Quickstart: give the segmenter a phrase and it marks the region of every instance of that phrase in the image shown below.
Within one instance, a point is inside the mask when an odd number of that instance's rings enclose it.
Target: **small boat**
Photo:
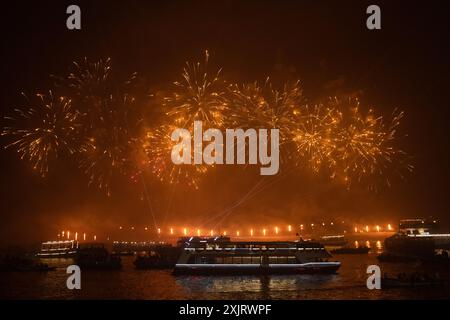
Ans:
[[[112,253],[122,256],[132,256],[144,252],[148,252],[161,249],[168,248],[172,248],[172,245],[165,242],[159,241],[144,241],[140,242],[132,241],[131,242],[125,241],[114,241],[112,245]]]
[[[174,275],[233,275],[254,274],[258,275],[265,274],[331,274],[336,273],[340,266],[340,262],[328,261],[331,256],[320,243],[308,241],[274,242],[237,242],[220,239],[196,239],[194,237],[185,243],[182,252],[174,270]]]
[[[416,262],[421,261],[420,257],[414,256],[403,255],[388,253],[390,252],[383,252],[377,256],[377,258],[380,262],[397,263],[403,263]]]
[[[419,262],[425,265],[429,264],[434,265],[450,265],[450,258],[448,258],[448,255],[442,254],[436,254],[432,256],[427,257],[408,255],[403,255],[386,252],[384,252],[377,256],[377,258],[380,262],[397,263],[402,263]]]
[[[346,240],[344,235],[331,235],[329,236],[322,236],[320,239],[320,243],[324,245],[326,247],[342,247],[348,244],[348,241]]]
[[[348,247],[344,247],[335,249],[330,251],[333,254],[367,254],[370,250],[370,248],[365,246],[356,248]]]
[[[105,245],[94,243],[96,244],[85,244],[81,245],[77,251],[75,259],[75,263],[82,269],[118,269],[122,268],[120,256],[115,255],[108,252],[104,246]]]
[[[144,255],[146,256],[139,255],[141,256],[137,256],[136,260],[133,262],[137,269],[167,269],[172,268],[175,266],[175,262],[172,262],[160,259],[158,256],[154,255]]]
[[[160,269],[173,268],[175,265],[183,248],[177,247],[168,246],[164,246],[160,246],[154,247],[150,250],[142,253],[137,256],[134,264],[137,269]]]
[[[415,273],[408,275],[403,273],[398,275],[397,278],[390,278],[386,276],[381,279],[381,288],[390,288],[413,287],[425,287],[446,286],[450,285],[450,281],[440,279],[439,276],[433,275],[435,276],[430,276],[426,274]]]
[[[0,271],[9,271],[26,272],[30,271],[43,272],[52,271],[56,269],[56,267],[50,267],[48,264],[37,261],[34,259],[27,258],[27,257],[8,256],[0,259]]]
[[[35,264],[27,266],[18,266],[16,270],[24,272],[29,271],[45,272],[57,270],[55,266],[51,266],[51,268],[48,264],[42,263],[35,263]]]

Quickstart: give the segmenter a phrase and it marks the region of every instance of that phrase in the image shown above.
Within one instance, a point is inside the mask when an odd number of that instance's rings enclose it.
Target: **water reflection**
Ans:
[[[376,247],[378,250],[382,250],[382,245],[381,241],[377,241],[376,243]]]
[[[377,252],[382,252],[383,248],[383,242],[379,240],[373,241],[365,240],[367,241],[359,240],[361,241],[355,240],[353,243],[354,248],[360,248],[362,245],[362,247],[375,248],[377,249]]]
[[[263,276],[234,276],[212,277],[205,276],[203,277],[197,277],[183,276],[176,279],[177,284],[191,292],[229,293],[232,292],[259,292],[267,295],[271,292],[276,291],[292,291],[318,289],[332,285],[338,275],[272,275],[270,276],[267,275]]]
[[[172,270],[136,270],[133,264],[134,257],[123,257],[123,270],[87,270],[82,273],[82,290],[68,290],[66,286],[67,275],[65,268],[59,268],[55,271],[43,273],[33,272],[11,272],[0,274],[0,298],[15,299],[161,299],[335,299],[367,299],[448,298],[450,293],[447,288],[435,288],[429,289],[406,288],[382,290],[368,290],[366,286],[367,275],[366,270],[368,265],[376,264],[381,266],[383,274],[396,275],[401,272],[424,272],[428,274],[439,273],[443,279],[450,279],[449,266],[428,265],[405,263],[380,263],[374,254],[337,255],[333,258],[343,263],[336,275],[284,275],[262,276],[209,276],[201,277],[172,275]],[[371,242],[374,249],[376,242]],[[366,242],[361,240],[360,245]]]

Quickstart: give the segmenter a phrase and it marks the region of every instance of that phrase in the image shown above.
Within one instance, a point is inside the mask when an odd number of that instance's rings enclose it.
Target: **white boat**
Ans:
[[[335,261],[328,261],[331,256],[320,243],[309,241],[271,242],[243,242],[225,241],[219,238],[216,240],[200,240],[193,237],[190,241],[185,243],[182,252],[173,272],[177,275],[186,274],[205,274],[209,275],[228,274],[232,275],[251,274],[303,274],[336,273],[342,263]]]
[[[41,249],[37,256],[41,258],[67,258],[75,256],[79,247],[78,241],[74,240],[64,240],[60,241],[52,241],[42,242]]]

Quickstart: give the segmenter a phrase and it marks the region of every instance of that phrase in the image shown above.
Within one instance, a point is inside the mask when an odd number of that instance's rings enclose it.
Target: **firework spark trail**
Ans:
[[[171,159],[172,148],[176,143],[171,140],[171,134],[175,129],[182,128],[189,129],[192,137],[193,130],[192,126],[195,120],[202,121],[204,127],[223,128],[227,118],[228,106],[224,89],[224,83],[220,78],[221,68],[212,77],[208,71],[209,54],[206,50],[204,63],[194,63],[186,62],[182,75],[182,80],[174,82],[175,88],[170,94],[162,98],[167,122],[155,128],[148,130],[143,146],[147,155],[151,172],[161,181],[171,184],[183,184],[198,189],[200,180],[207,170],[207,165],[174,165]]]
[[[12,122],[11,126],[3,128],[1,135],[11,137],[13,141],[5,146],[5,148],[13,148],[20,154],[20,158],[31,162],[33,169],[37,170],[42,176],[47,176],[49,169],[49,162],[56,159],[63,154],[72,155],[80,151],[80,139],[79,134],[81,126],[81,122],[82,114],[73,108],[70,98],[64,97],[54,97],[52,90],[47,94],[36,94],[36,101],[30,101],[26,95],[22,93],[28,104],[22,108],[15,108],[16,115],[4,118]]]
[[[233,111],[233,115],[230,118],[233,125],[238,127],[260,129],[279,129],[280,157],[280,162],[282,166],[290,163],[290,150],[285,146],[291,144],[291,135],[300,120],[299,116],[301,111],[306,104],[301,85],[299,81],[285,83],[279,90],[273,86],[268,77],[262,86],[257,82],[241,85],[235,84],[228,86],[227,97],[229,100],[228,104]],[[270,146],[270,140],[266,142]]]
[[[369,109],[366,114],[362,112],[357,99],[351,98],[340,98],[334,97],[324,104],[319,104],[312,107],[306,106],[300,109],[298,120],[289,132],[290,146],[294,151],[289,153],[290,159],[299,167],[308,166],[314,173],[326,172],[330,177],[344,182],[348,187],[355,182],[367,184],[369,189],[376,188],[380,184],[385,183],[389,185],[387,173],[393,171],[392,164],[399,163],[409,171],[413,168],[407,162],[400,160],[407,154],[394,146],[396,139],[396,130],[404,113],[394,111],[392,119],[386,123],[382,116],[375,116],[373,110]]]
[[[156,217],[154,213],[152,204],[151,199],[148,193],[148,190],[147,185],[144,178],[142,174],[142,172],[140,172],[140,179],[142,183],[146,200],[151,214],[155,230],[158,228]]]
[[[93,184],[104,190],[110,195],[110,183],[113,177],[118,174],[125,176],[136,173],[136,165],[133,161],[132,155],[140,145],[128,128],[127,119],[130,106],[134,101],[126,96],[119,100],[110,95],[109,99],[102,99],[102,103],[105,110],[97,119],[85,133],[88,137],[88,142],[83,152],[79,154],[79,158],[80,167],[89,178],[89,184]]]
[[[333,166],[336,162],[331,156],[336,147],[335,142],[338,122],[335,116],[335,110],[321,106],[323,105],[316,105],[312,107],[306,105],[298,114],[299,120],[288,134],[294,146],[295,151],[293,159],[298,167],[303,166],[309,166],[314,172],[318,172],[324,166]]]
[[[88,185],[95,185],[110,195],[110,184],[114,176],[119,175],[137,177],[138,164],[133,162],[135,159],[134,154],[139,151],[138,135],[139,129],[136,128],[141,121],[140,116],[134,110],[134,98],[126,92],[128,86],[132,84],[137,74],[132,74],[127,81],[117,83],[111,74],[112,68],[110,59],[92,62],[85,58],[80,62],[73,62],[71,70],[67,76],[63,77],[54,76],[56,86],[71,96],[77,108],[83,112],[83,133],[86,137],[86,142],[84,147],[78,155],[79,166],[88,178]]]
[[[232,106],[235,119],[235,122],[244,127],[272,129],[276,128],[280,130],[280,135],[284,143],[283,139],[295,123],[300,110],[305,103],[302,89],[299,81],[292,83],[286,83],[281,90],[275,89],[270,82],[268,77],[262,87],[256,82],[250,84],[242,85],[235,84],[228,87],[228,97],[229,101],[228,105]]]
[[[164,106],[167,110],[167,116],[174,119],[175,123],[183,127],[197,120],[203,121],[205,125],[216,128],[222,128],[226,120],[226,114],[228,107],[225,97],[224,83],[220,78],[221,69],[211,76],[208,71],[209,54],[207,50],[205,53],[205,60],[203,64],[199,62],[195,63],[186,62],[182,75],[182,80],[174,82],[175,88],[174,92],[170,95],[164,98]]]
[[[86,57],[80,62],[73,61],[73,69],[68,76],[64,79],[67,83],[66,85],[70,88],[74,89],[78,95],[84,98],[88,98],[94,96],[99,96],[101,97],[107,95],[109,91],[107,87],[111,71],[111,61],[110,57],[105,60],[100,59],[98,62],[90,62]]]
[[[224,210],[216,216],[215,215],[214,219],[220,219],[213,228],[215,228],[219,225],[229,216],[233,213],[235,209],[244,203],[253,198],[260,193],[272,185],[276,183],[286,176],[287,176],[289,172],[293,172],[294,168],[292,168],[288,171],[286,171],[272,179],[271,180],[262,178],[259,183],[255,186],[248,192],[238,201],[230,207]]]
[[[375,185],[381,183],[380,179],[389,185],[390,184],[387,173],[390,172],[397,163],[403,163],[406,170],[411,170],[412,166],[402,161],[406,154],[401,150],[395,147],[396,137],[396,131],[404,114],[403,112],[394,111],[391,119],[386,122],[381,116],[375,116],[373,109],[369,109],[365,115],[361,110],[359,100],[352,98],[344,99],[334,98],[330,100],[330,105],[337,110],[338,114],[337,120],[336,145],[335,152],[332,153],[333,158],[337,161],[335,174],[342,176],[344,180],[350,185],[353,180],[366,183],[370,189],[377,186]]]
[[[78,97],[78,102],[89,103],[96,103],[99,98],[106,98],[115,92],[133,84],[137,74],[136,72],[131,74],[126,81],[116,82],[112,73],[112,63],[110,58],[97,60],[93,62],[85,57],[85,58],[80,61],[73,61],[68,74],[64,76],[52,75],[51,76],[55,81],[55,86],[59,89],[66,91],[69,96]],[[94,101],[89,102],[88,99],[93,99]],[[93,105],[88,105],[91,110]]]
[[[294,170],[293,166],[289,171],[286,171],[272,179],[265,177],[262,178],[254,185],[243,196],[232,204],[213,216],[212,216],[203,222],[202,226],[204,226],[210,222],[215,220],[220,219],[214,227],[218,225],[226,218],[235,211],[232,211],[237,208],[244,203],[280,180]]]
[[[164,124],[156,128],[148,131],[146,137],[143,147],[148,157],[148,162],[151,171],[160,181],[169,183],[170,184],[184,184],[198,190],[200,178],[207,172],[208,166],[206,165],[196,165],[184,164],[178,165],[174,164],[171,157],[173,146],[177,144],[177,142],[172,141],[171,136],[172,132],[179,127],[172,125]],[[191,153],[191,161],[193,162],[195,151]],[[193,137],[193,127],[188,129]]]
[[[209,217],[209,218],[202,223],[201,227],[203,227],[215,220],[220,218],[225,215],[236,207],[243,203],[248,196],[256,189],[257,189],[259,185],[263,183],[265,179],[265,177],[263,177],[254,185],[239,199],[235,201],[230,205],[214,215]]]
[[[259,185],[259,182],[258,184],[233,205],[220,213],[218,215],[217,219],[218,219],[217,223],[213,226],[214,230],[218,226],[222,224],[224,220],[232,214],[236,208],[237,208],[248,200],[252,198],[255,194],[260,193],[256,191]],[[260,180],[262,181],[265,179],[263,178]]]
[[[172,187],[172,191],[171,191],[169,199],[166,210],[164,216],[162,224],[162,226],[166,227],[166,222],[170,213],[171,207],[172,209],[173,200],[175,193],[177,185],[175,183]]]

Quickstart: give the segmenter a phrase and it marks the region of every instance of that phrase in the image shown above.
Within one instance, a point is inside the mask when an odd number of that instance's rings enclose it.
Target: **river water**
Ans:
[[[450,288],[409,288],[370,290],[366,288],[367,266],[375,264],[380,266],[382,274],[394,276],[401,272],[425,272],[429,274],[439,273],[442,279],[450,279],[450,271],[448,267],[436,266],[425,266],[419,263],[381,263],[376,259],[377,253],[371,253],[360,255],[334,255],[333,260],[342,261],[342,266],[336,275],[292,275],[256,276],[173,276],[170,270],[138,270],[134,268],[133,257],[123,257],[123,270],[90,270],[82,271],[81,290],[69,290],[66,286],[67,273],[63,265],[52,272],[0,272],[0,298],[5,299],[450,299]],[[58,261],[59,264],[69,262]]]

